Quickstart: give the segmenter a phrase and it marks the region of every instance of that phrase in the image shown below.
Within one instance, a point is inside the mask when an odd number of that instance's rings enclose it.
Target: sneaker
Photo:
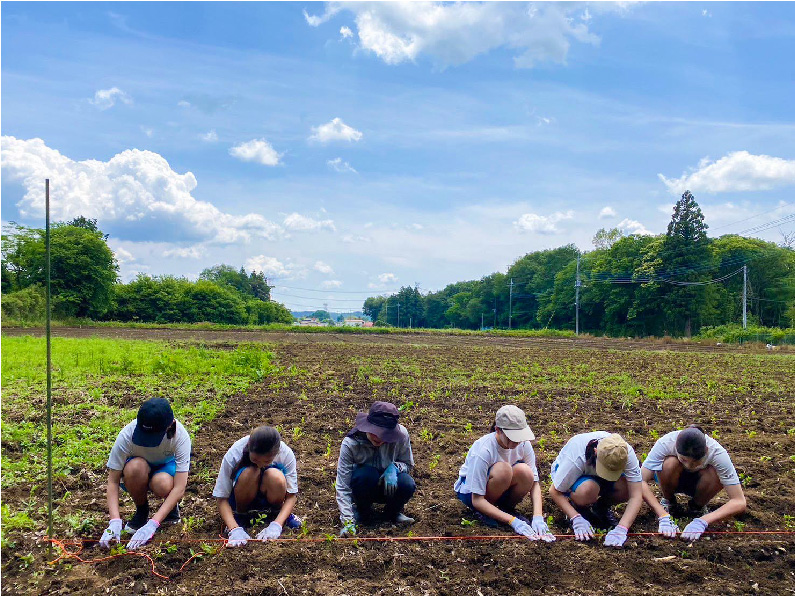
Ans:
[[[285,522],[284,525],[285,528],[296,529],[303,527],[303,520],[299,517],[291,513]]]
[[[393,522],[398,525],[410,525],[415,523],[415,519],[406,515],[402,513],[398,513]]]
[[[474,511],[474,515],[476,519],[488,527],[496,528],[500,526],[500,522],[490,517],[485,515],[478,511]]]
[[[175,506],[164,519],[162,523],[178,523],[181,519],[179,505],[175,505]]]
[[[709,513],[709,509],[707,505],[700,507],[694,503],[695,502],[691,499],[688,504],[688,513],[695,517],[702,517]]]
[[[661,498],[660,500],[660,504],[665,511],[670,514],[671,506],[671,504],[669,500],[665,498]]]
[[[134,533],[148,522],[149,514],[149,510],[148,506],[137,507],[134,515],[127,523],[124,529],[129,533]]]
[[[593,521],[590,522],[596,527],[602,529],[611,529],[618,525],[619,520],[618,519],[610,507],[598,502],[591,508],[592,517]]]

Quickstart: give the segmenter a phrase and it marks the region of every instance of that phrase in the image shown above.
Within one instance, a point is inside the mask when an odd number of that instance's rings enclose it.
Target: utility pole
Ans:
[[[747,265],[744,265],[743,268],[743,329],[747,329]]]
[[[481,326],[480,330],[482,331],[484,326],[484,315],[482,312],[481,317]]]
[[[512,292],[514,283],[512,277],[510,282],[509,303],[509,326],[508,324],[509,331],[512,327]]]
[[[414,317],[410,316],[409,329],[413,328],[412,327],[412,318]]]
[[[576,278],[575,287],[575,334],[579,336],[579,312],[580,308],[579,299],[579,294],[581,285],[580,276],[580,256],[578,251],[577,258]]]
[[[385,301],[385,322],[388,326],[388,301],[389,300]]]
[[[495,295],[494,303],[494,307],[493,311],[494,315],[493,322],[493,329],[496,329],[497,309],[497,299]]]
[[[397,308],[397,327],[400,328],[400,304],[398,301]]]

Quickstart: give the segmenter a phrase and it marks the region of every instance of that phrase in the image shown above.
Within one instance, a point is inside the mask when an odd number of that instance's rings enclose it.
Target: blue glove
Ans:
[[[628,532],[628,528],[618,525],[607,534],[604,541],[605,546],[619,547],[623,546],[626,540]]]
[[[593,527],[582,515],[578,515],[571,519],[572,528],[573,528],[576,540],[586,541],[591,539],[595,534]]]
[[[524,521],[516,517],[511,520],[510,525],[516,533],[534,541],[539,540],[540,537],[532,527]]]
[[[544,542],[552,542],[556,540],[554,535],[550,531],[542,515],[537,515],[532,517],[532,527]]]
[[[247,541],[251,539],[250,535],[241,527],[239,526],[229,532],[227,543],[227,547],[237,547],[246,545]]]
[[[127,550],[134,550],[146,544],[153,536],[157,530],[160,524],[155,520],[151,519],[143,526],[137,530],[127,545]]]
[[[122,520],[118,518],[110,520],[108,528],[104,531],[99,543],[100,546],[104,548],[109,548],[112,540],[116,540],[117,544],[120,540],[122,528]]]
[[[674,538],[679,531],[679,528],[673,520],[669,514],[660,518],[658,524],[658,532],[665,537]]]
[[[696,518],[688,524],[681,534],[681,537],[686,540],[693,541],[699,539],[704,531],[707,529],[708,523],[703,520],[703,518]]]
[[[398,472],[394,462],[389,464],[379,480],[382,480],[384,485],[384,496],[391,497],[395,495],[397,488],[397,480]]]

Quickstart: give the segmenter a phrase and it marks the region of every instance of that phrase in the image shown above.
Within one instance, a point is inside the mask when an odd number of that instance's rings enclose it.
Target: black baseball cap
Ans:
[[[132,442],[137,445],[145,447],[157,447],[162,441],[168,429],[174,420],[174,415],[168,399],[163,398],[151,398],[140,406],[137,417],[137,423],[132,436]]]

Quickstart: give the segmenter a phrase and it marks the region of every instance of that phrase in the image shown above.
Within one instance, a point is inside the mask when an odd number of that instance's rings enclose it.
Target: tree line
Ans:
[[[203,270],[196,282],[173,276],[149,276],[141,274],[129,283],[119,283],[117,261],[107,242],[107,237],[97,226],[96,220],[79,217],[71,221],[54,223],[51,227],[51,288],[53,316],[60,319],[77,318],[161,323],[206,322],[244,325],[245,324],[292,323],[293,317],[283,305],[270,301],[270,287],[262,272],[249,272],[222,264]],[[14,320],[41,321],[45,316],[45,230],[11,223],[2,235],[2,259],[1,270],[3,315]]]
[[[409,327],[477,329],[483,327],[526,329],[574,329],[576,281],[579,259],[579,322],[581,331],[619,336],[689,336],[706,327],[742,322],[743,265],[747,265],[747,313],[749,324],[783,328],[795,326],[795,252],[791,248],[733,234],[708,239],[704,215],[689,190],[678,201],[665,235],[624,235],[619,229],[599,230],[593,238],[594,249],[582,253],[573,245],[529,253],[515,261],[506,273],[494,273],[477,280],[452,283],[440,291],[423,294],[415,287],[403,287],[396,294],[366,298],[362,310],[379,325]]]

